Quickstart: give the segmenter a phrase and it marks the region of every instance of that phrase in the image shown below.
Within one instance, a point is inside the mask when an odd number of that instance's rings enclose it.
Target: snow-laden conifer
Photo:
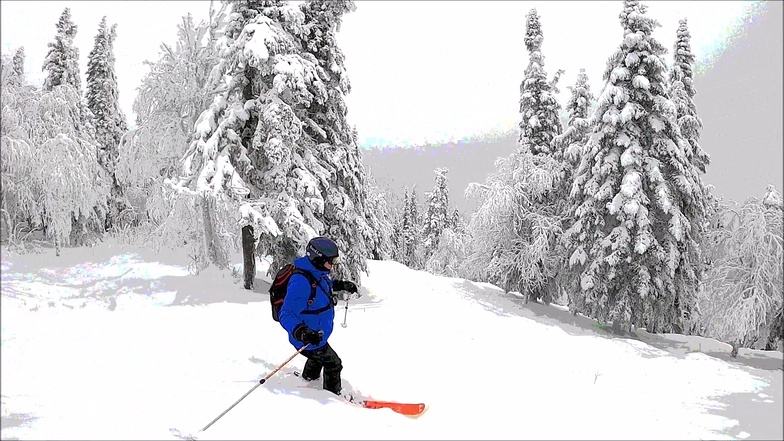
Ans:
[[[560,107],[554,94],[557,81],[562,71],[558,72],[552,81],[548,81],[546,72],[544,68],[544,57],[542,53],[543,33],[537,9],[531,9],[526,18],[526,26],[525,45],[529,53],[529,63],[524,73],[523,80],[520,87],[520,110],[522,117],[520,124],[519,144],[525,147],[535,154],[552,153],[551,143],[554,137],[561,132],[559,115]]]
[[[79,52],[74,43],[74,39],[77,33],[77,25],[72,21],[70,9],[65,7],[56,25],[57,30],[54,42],[47,43],[49,48],[43,64],[43,69],[47,74],[44,80],[43,87],[44,91],[49,91],[58,85],[67,84],[72,86],[81,100],[81,78],[79,68]]]
[[[593,117],[595,124],[577,169],[570,197],[575,206],[574,222],[566,232],[570,245],[570,265],[576,270],[581,289],[571,293],[573,307],[602,321],[613,321],[616,332],[632,324],[660,325],[667,324],[683,329],[688,327],[689,313],[699,281],[699,255],[693,232],[697,225],[680,209],[689,203],[699,203],[698,193],[702,191],[699,177],[687,158],[688,143],[680,134],[675,106],[667,94],[667,74],[663,54],[667,51],[652,36],[652,31],[660,23],[645,15],[645,6],[634,0],[626,0],[620,16],[624,40],[608,61],[604,76],[606,84],[598,99],[598,107]]]
[[[107,224],[109,228],[116,223],[125,205],[121,188],[116,179],[116,167],[120,140],[127,130],[127,124],[119,103],[119,91],[115,69],[114,41],[116,37],[116,24],[108,28],[105,15],[99,24],[98,31],[94,39],[94,46],[88,56],[86,101],[91,117],[91,123],[95,131],[95,136],[98,146],[98,160],[111,178],[112,187]]]

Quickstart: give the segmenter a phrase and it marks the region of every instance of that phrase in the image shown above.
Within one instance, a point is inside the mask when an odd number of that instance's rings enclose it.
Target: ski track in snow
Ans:
[[[734,419],[721,399],[746,394],[756,397],[754,405],[782,412],[781,371],[746,366],[697,351],[674,349],[722,343],[696,337],[672,336],[671,348],[653,345],[664,337],[614,338],[587,324],[557,306],[529,305],[491,285],[435,276],[394,263],[370,261],[361,299],[350,301],[346,328],[341,328],[345,310],[343,301],[336,308],[335,330],[330,342],[344,362],[343,383],[363,396],[383,400],[427,403],[429,409],[420,418],[408,418],[386,410],[359,409],[318,388],[305,388],[292,373],[305,365],[300,355],[204,432],[198,432],[294,352],[280,326],[271,320],[264,282],[249,292],[230,273],[209,269],[196,276],[188,276],[187,264],[142,250],[103,245],[97,248],[67,249],[59,259],[48,251],[38,255],[2,255],[2,423],[4,439],[176,439],[195,435],[199,439],[538,439],[549,438],[572,439],[738,439],[768,437],[776,433],[769,420],[758,423]],[[781,353],[740,351],[751,360],[781,364]]]

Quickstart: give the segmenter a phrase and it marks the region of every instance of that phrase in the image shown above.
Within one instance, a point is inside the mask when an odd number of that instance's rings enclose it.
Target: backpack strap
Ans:
[[[308,307],[312,304],[315,299],[316,293],[316,289],[318,282],[309,272],[296,268],[293,273],[292,276],[295,274],[301,274],[307,278],[311,286],[311,291],[308,302]]]
[[[315,298],[318,281],[308,272],[298,268],[294,270],[294,274],[301,274],[305,276],[309,281],[311,285],[311,291],[308,302],[308,307],[312,304]],[[301,314],[311,315],[315,315],[320,314],[332,308],[334,306],[330,300],[327,305],[321,308],[314,310],[303,310]]]

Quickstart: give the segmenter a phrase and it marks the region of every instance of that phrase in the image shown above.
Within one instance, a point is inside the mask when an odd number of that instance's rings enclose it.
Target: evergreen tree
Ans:
[[[560,71],[555,77],[552,82],[548,82],[546,73],[544,69],[544,57],[541,51],[543,36],[538,14],[536,9],[531,9],[527,15],[526,26],[525,44],[529,54],[529,63],[524,73],[524,78],[520,87],[521,96],[520,101],[520,111],[523,116],[519,126],[520,130],[519,144],[535,154],[552,154],[551,142],[561,131],[559,116],[560,107],[553,93]]]
[[[329,100],[344,93],[334,89],[334,73],[323,68],[318,58],[304,47],[303,38],[311,27],[336,32],[340,14],[309,15],[302,11],[315,7],[307,2],[299,9],[280,1],[236,2],[221,47],[222,57],[211,74],[216,93],[213,102],[197,119],[193,139],[185,155],[182,179],[168,181],[175,189],[198,198],[203,213],[206,254],[211,262],[221,267],[227,263],[224,237],[232,237],[232,217],[238,208],[258,238],[258,251],[272,256],[271,272],[300,254],[308,240],[317,235],[330,235],[341,246],[343,263],[336,271],[338,277],[347,274],[361,284],[360,273],[366,269],[365,259],[370,255],[368,237],[373,235],[365,216],[367,187],[355,147],[356,133],[335,129],[340,114],[333,120],[322,119],[324,128],[315,122],[318,105],[326,108]],[[221,203],[226,209],[217,209]],[[341,135],[330,137],[333,132]]]
[[[12,59],[12,71],[15,76],[20,79],[20,85],[23,80],[24,74],[24,65],[26,56],[25,55],[24,47],[20,47],[20,48],[16,50]]]
[[[393,260],[394,260],[405,265],[407,264],[407,257],[405,235],[409,222],[408,211],[409,190],[407,186],[404,190],[402,202],[398,208],[399,209],[394,210],[394,227],[392,240],[393,246]]]
[[[449,227],[453,229],[456,233],[462,234],[466,233],[466,227],[462,217],[457,208],[455,208],[450,219]]]
[[[78,61],[79,51],[74,45],[74,41],[77,31],[77,26],[72,22],[70,8],[65,8],[62,13],[56,26],[57,30],[55,41],[48,44],[49,49],[43,64],[43,70],[47,72],[43,87],[44,91],[50,91],[55,87],[64,84],[68,84],[72,86],[79,97],[81,97],[81,80]]]
[[[554,138],[555,153],[568,161],[574,169],[579,163],[581,151],[587,140],[591,129],[590,110],[595,98],[590,90],[588,79],[585,69],[581,68],[574,86],[570,87],[571,95],[566,107],[568,118],[568,124],[564,132]],[[571,176],[564,181],[571,182]]]
[[[497,172],[489,175],[485,185],[472,184],[467,192],[481,199],[480,207],[471,219],[469,229],[471,233],[467,248],[466,277],[496,284],[507,291],[517,291],[526,295],[526,299],[541,299],[547,302],[551,300],[553,280],[560,258],[555,247],[561,231],[563,197],[557,191],[565,179],[564,162],[554,150],[553,140],[561,133],[559,114],[560,107],[554,95],[557,91],[556,85],[562,71],[558,72],[552,81],[547,81],[541,49],[543,36],[537,12],[533,8],[527,15],[525,43],[530,58],[521,86],[520,108],[521,114],[519,147],[511,156],[496,162]]]
[[[590,90],[588,79],[584,69],[580,69],[575,85],[570,87],[571,95],[566,107],[567,125],[563,133],[553,138],[554,156],[563,163],[563,174],[551,199],[562,219],[561,224],[564,231],[574,220],[571,214],[568,199],[576,168],[579,164],[584,146],[587,142],[591,129],[590,111],[594,103],[594,97]],[[557,280],[557,290],[573,291],[580,288],[574,284],[574,279],[569,277],[567,269],[568,265],[568,256],[562,235],[555,245],[554,256],[560,256],[560,261],[556,264],[553,272]],[[561,297],[561,292],[555,293],[557,297]]]
[[[406,211],[407,223],[404,223],[405,251],[406,253],[405,264],[413,269],[422,269],[424,262],[424,249],[422,229],[422,220],[420,216],[417,190],[414,184],[406,204]]]
[[[674,194],[682,213],[688,222],[685,227],[689,232],[689,238],[685,242],[685,247],[680,249],[681,262],[675,271],[675,283],[679,292],[675,295],[669,315],[675,319],[665,319],[664,331],[691,332],[696,318],[691,316],[696,313],[695,298],[702,278],[704,267],[704,258],[701,254],[701,247],[714,197],[701,178],[710,162],[709,156],[703,151],[698,142],[699,134],[702,124],[696,113],[696,108],[692,100],[696,93],[693,82],[694,57],[691,53],[690,36],[687,25],[687,20],[680,20],[674,51],[674,63],[670,75],[669,94],[674,104],[679,128],[685,142],[679,146],[686,153],[677,157],[676,173],[670,177],[677,190]],[[692,324],[684,328],[684,320]],[[684,181],[684,176],[689,176],[688,183]]]
[[[690,40],[691,38],[686,19],[681,19],[679,23],[674,51],[674,62],[670,75],[670,88],[669,93],[676,107],[679,126],[682,134],[689,144],[688,156],[691,162],[696,165],[700,172],[705,173],[710,161],[710,157],[700,146],[698,141],[702,127],[702,123],[697,114],[693,99],[696,94],[693,71],[695,58],[691,51]]]
[[[387,200],[387,195],[381,192],[378,187],[372,184],[373,180],[371,175],[368,173],[367,179],[368,185],[367,190],[366,209],[366,219],[373,235],[368,239],[369,257],[375,260],[386,260],[393,259],[395,245],[396,223],[393,219]]]
[[[667,51],[651,35],[658,22],[644,15],[646,7],[635,0],[626,0],[620,17],[624,32],[623,43],[609,59],[604,75],[606,81],[594,118],[596,122],[576,173],[571,195],[575,221],[566,233],[570,249],[570,262],[582,289],[572,293],[571,305],[602,321],[613,321],[613,329],[617,332],[631,324],[653,326],[665,323],[682,328],[686,317],[672,315],[677,311],[683,312],[693,303],[699,278],[698,251],[693,235],[694,224],[680,209],[689,202],[700,203],[696,195],[701,182],[686,158],[687,143],[680,135],[675,108],[666,91],[666,66],[661,55]]]
[[[448,212],[448,184],[447,177],[448,169],[444,168],[437,168],[435,171],[435,185],[433,191],[427,194],[427,209],[424,220],[423,231],[425,242],[425,246],[429,253],[437,248],[439,239],[443,230],[449,227],[450,218]]]
[[[767,186],[766,192],[762,200],[763,205],[767,207],[775,207],[782,208],[783,204],[782,195],[776,190],[775,186],[771,184]]]
[[[121,210],[125,208],[122,198],[122,191],[117,181],[115,171],[118,155],[119,146],[121,138],[127,130],[127,123],[119,105],[119,95],[117,79],[115,72],[115,61],[113,46],[116,35],[116,24],[108,28],[105,15],[101,20],[94,42],[94,46],[88,56],[86,102],[93,119],[92,123],[95,128],[96,139],[99,147],[98,160],[101,165],[106,171],[112,183],[112,200],[109,205],[109,211],[106,221],[106,229],[111,228],[116,221]]]
[[[384,220],[377,217],[372,208],[378,201],[370,202],[371,184],[363,164],[355,130],[348,124],[345,98],[350,92],[350,83],[344,65],[344,56],[337,43],[336,35],[344,15],[357,9],[352,0],[309,0],[299,5],[304,17],[304,26],[298,35],[306,56],[312,55],[317,62],[326,93],[322,95],[322,90],[311,90],[314,99],[304,102],[304,113],[300,117],[304,123],[303,132],[316,144],[313,153],[318,162],[325,164],[330,173],[322,221],[327,229],[323,233],[334,237],[344,252],[341,267],[335,270],[336,276],[360,280],[360,271],[367,272],[365,259],[371,257],[381,238],[389,235],[384,232],[389,227]]]

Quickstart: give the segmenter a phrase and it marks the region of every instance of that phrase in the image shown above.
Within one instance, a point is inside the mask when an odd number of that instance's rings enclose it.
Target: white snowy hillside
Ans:
[[[782,435],[782,353],[741,349],[737,359],[729,358],[730,346],[705,338],[639,333],[626,339],[612,336],[593,321],[553,306],[530,304],[491,285],[435,276],[388,261],[369,261],[361,299],[350,302],[344,328],[344,303],[339,304],[331,343],[344,362],[343,385],[379,400],[425,402],[429,409],[416,419],[388,411],[357,408],[324,391],[307,387],[293,373],[305,364],[300,355],[205,431],[199,431],[295,352],[279,324],[271,320],[266,283],[257,283],[254,292],[243,289],[239,277],[209,269],[196,276],[188,275],[187,262],[145,250],[106,242],[96,247],[64,248],[56,259],[52,250],[18,256],[2,250],[2,439],[172,439],[189,434],[201,439],[780,439]]]

